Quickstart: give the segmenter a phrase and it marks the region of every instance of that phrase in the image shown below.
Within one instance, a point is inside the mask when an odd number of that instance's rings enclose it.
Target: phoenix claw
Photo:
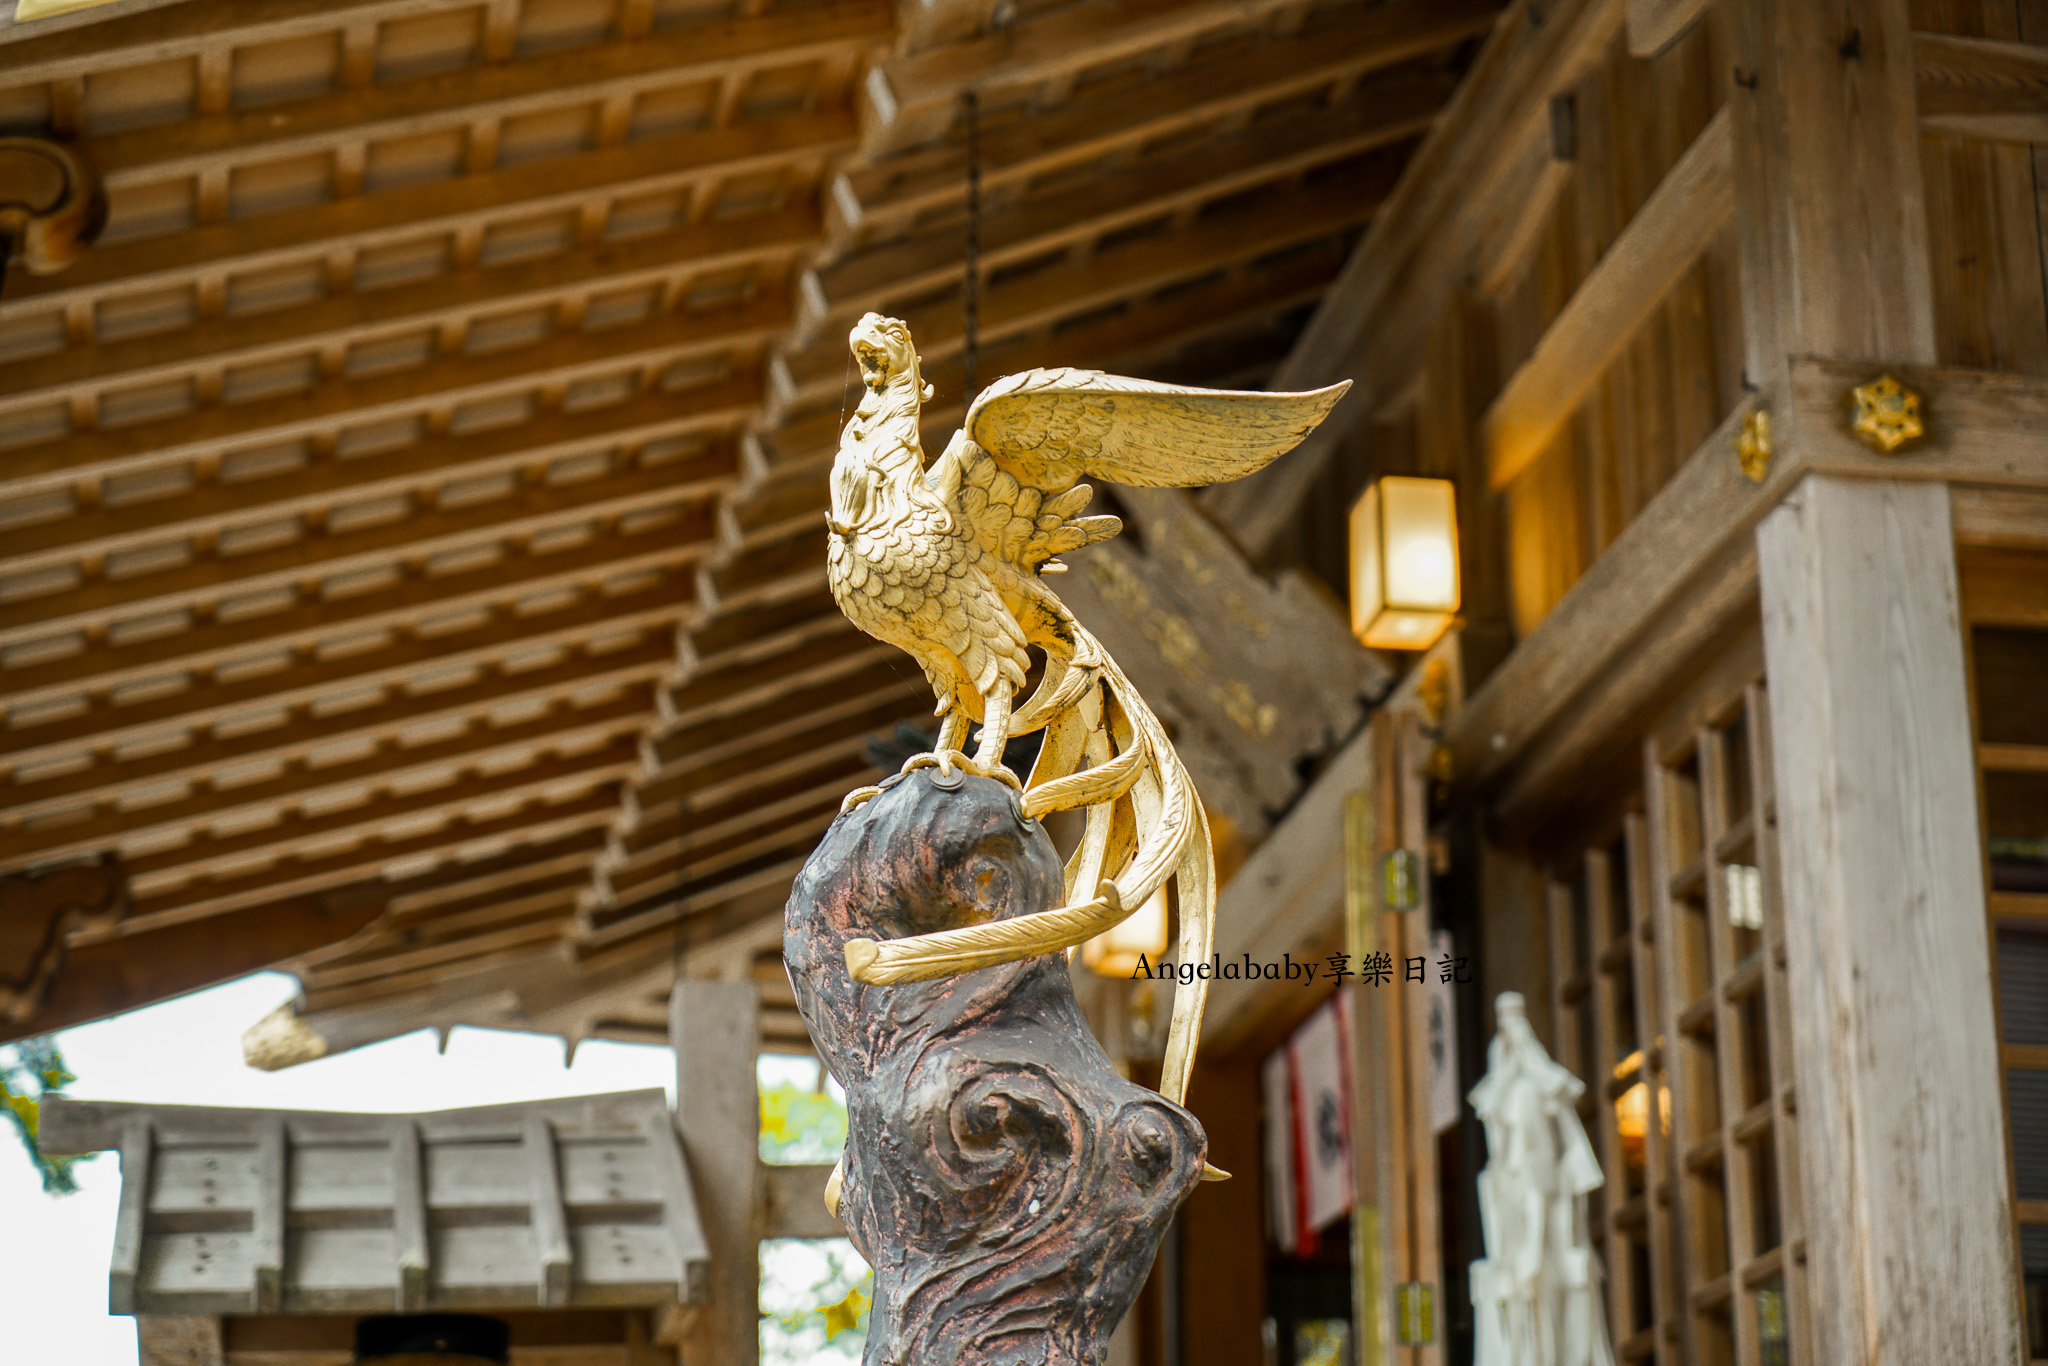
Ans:
[[[956,749],[942,749],[911,756],[899,770],[903,775],[922,768],[938,768],[949,785],[952,770],[957,769],[966,773],[1003,782],[1019,792],[1023,792],[1023,783],[1015,773],[999,761],[987,764]]]

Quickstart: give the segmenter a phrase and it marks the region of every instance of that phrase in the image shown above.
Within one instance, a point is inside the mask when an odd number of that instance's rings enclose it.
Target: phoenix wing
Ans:
[[[1297,445],[1321,421],[1349,387],[1348,381],[1307,393],[1208,390],[1155,383],[1075,369],[1053,369],[1006,376],[983,391],[968,413],[964,435],[1022,484],[1056,496],[1089,476],[1132,486],[1193,487],[1232,480],[1250,474]]]
[[[1292,448],[1321,421],[1349,387],[1349,381],[1307,393],[1208,390],[1156,383],[1077,369],[1039,369],[1004,377],[985,389],[970,409],[964,428],[928,475],[928,486],[961,514],[963,533],[982,548],[1031,575],[1060,554],[1116,535],[1121,523],[1109,516],[1079,517],[1091,497],[1081,479],[1093,477],[1132,486],[1193,487],[1232,480],[1256,471]]]

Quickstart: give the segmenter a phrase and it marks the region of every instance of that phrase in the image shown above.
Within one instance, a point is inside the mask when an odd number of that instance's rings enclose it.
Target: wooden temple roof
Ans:
[[[122,884],[85,915],[43,875],[4,883],[20,914],[0,942],[0,1035],[38,1033],[279,962],[301,975],[305,998],[272,1039],[280,1062],[430,1024],[493,1024],[658,1040],[675,970],[765,978],[770,1041],[802,1041],[775,958],[789,880],[867,764],[867,737],[930,711],[918,670],[843,621],[823,583],[825,475],[853,386],[843,333],[867,309],[909,319],[938,392],[931,426],[958,424],[966,340],[962,299],[972,89],[982,211],[979,376],[1063,363],[1201,384],[1258,386],[1280,365],[1495,18],[1495,0],[929,0],[892,9],[881,0],[118,0],[41,25],[0,20],[0,132],[43,132],[79,145],[105,182],[106,234],[61,273],[5,275],[0,331],[0,874],[81,861]]]

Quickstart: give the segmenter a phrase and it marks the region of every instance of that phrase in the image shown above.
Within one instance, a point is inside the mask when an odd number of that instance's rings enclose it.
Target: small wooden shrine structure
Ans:
[[[52,1152],[119,1151],[124,1194],[112,1265],[110,1301],[115,1312],[149,1316],[474,1309],[512,1305],[625,1305],[649,1309],[698,1301],[707,1293],[710,1253],[664,1095],[648,1092],[411,1115],[270,1111],[56,1100],[43,1120],[43,1139]]]
[[[679,1118],[659,1089],[414,1114],[263,1110],[51,1099],[42,1112],[41,1141],[50,1153],[118,1152],[123,1183],[108,1282],[111,1311],[136,1316],[144,1366],[230,1366],[256,1358],[276,1366],[322,1366],[347,1361],[355,1320],[366,1314],[454,1311],[495,1314],[512,1324],[515,1364],[529,1359],[559,1366],[649,1366],[672,1361],[685,1341],[728,1354],[729,1318],[753,1332],[754,1239],[838,1236],[823,1200],[827,1167],[756,1164],[751,1086],[721,1085],[736,1073],[750,1083],[752,988],[704,983],[680,993],[680,1025],[697,1029],[688,1112]],[[740,1264],[738,1285],[718,1262]]]

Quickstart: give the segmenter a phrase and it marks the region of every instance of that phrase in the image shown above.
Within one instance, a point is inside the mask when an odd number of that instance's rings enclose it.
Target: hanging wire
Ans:
[[[981,227],[981,179],[978,93],[971,88],[964,92],[967,159],[963,353],[964,384],[963,403],[971,404],[977,391],[978,369],[978,318],[980,299],[979,262]]]

